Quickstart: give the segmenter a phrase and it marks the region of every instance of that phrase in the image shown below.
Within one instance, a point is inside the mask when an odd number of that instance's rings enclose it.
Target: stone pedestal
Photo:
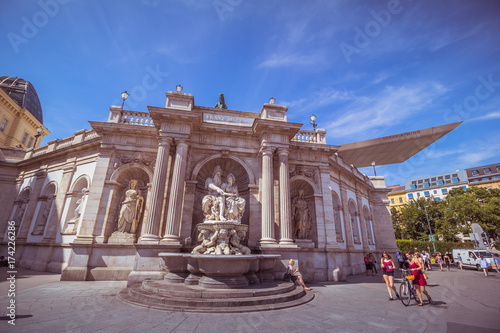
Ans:
[[[121,232],[116,231],[118,232],[115,232],[110,236],[108,240],[108,244],[133,244],[135,243],[137,239],[135,235],[133,234]]]

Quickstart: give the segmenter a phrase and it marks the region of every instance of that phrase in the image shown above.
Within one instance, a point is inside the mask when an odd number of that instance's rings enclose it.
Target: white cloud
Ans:
[[[381,92],[373,96],[365,96],[357,97],[353,102],[339,110],[336,111],[343,116],[337,120],[331,122],[325,126],[331,137],[352,137],[382,127],[399,124],[405,120],[425,109],[426,106],[430,105],[435,98],[443,94],[446,90],[441,84],[432,84],[424,83],[419,85],[396,87],[388,86]]]
[[[468,120],[471,121],[481,121],[486,120],[499,119],[500,117],[500,111],[494,111],[496,112],[491,112],[483,116],[478,117]]]
[[[295,54],[283,53],[275,53],[258,65],[258,68],[270,68],[288,66],[297,66],[310,65],[315,64],[323,59],[322,55],[315,53],[304,55],[296,53]]]

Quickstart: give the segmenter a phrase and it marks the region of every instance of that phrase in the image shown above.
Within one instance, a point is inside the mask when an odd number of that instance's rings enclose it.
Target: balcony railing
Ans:
[[[117,106],[111,106],[109,115],[108,122],[115,123],[136,125],[143,126],[154,126],[153,120],[148,112],[143,112],[126,110],[122,110],[122,108]]]
[[[292,141],[308,143],[326,144],[326,139],[325,137],[326,131],[322,129],[317,129],[316,131],[306,130],[301,130],[296,134],[292,140]]]

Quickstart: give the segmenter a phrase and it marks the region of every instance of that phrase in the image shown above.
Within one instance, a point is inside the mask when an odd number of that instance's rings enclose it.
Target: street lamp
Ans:
[[[375,166],[376,165],[375,161],[372,161],[371,165],[372,165],[374,172],[375,178],[377,176]]]
[[[434,253],[436,253],[435,242],[435,238],[432,232],[429,220],[428,215],[426,208],[425,202],[423,203],[425,214],[426,214],[426,218],[428,223],[429,233],[430,239],[432,242],[434,250]],[[418,209],[421,210],[420,205],[418,205]]]
[[[311,121],[311,123],[310,123],[313,127],[313,129],[315,132],[317,125],[315,122],[317,118],[313,113],[310,117]]]
[[[37,133],[35,136],[34,134],[35,140],[33,148],[36,148],[37,141],[39,137],[40,137],[43,130],[43,129],[40,125],[37,129]]]
[[[123,109],[124,104],[125,100],[129,97],[129,94],[126,92],[128,91],[125,91],[121,94],[122,98],[122,107],[121,107],[123,111]]]

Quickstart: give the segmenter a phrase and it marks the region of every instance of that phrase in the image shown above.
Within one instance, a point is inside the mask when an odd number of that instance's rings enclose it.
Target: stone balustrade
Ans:
[[[39,147],[35,149],[27,150],[25,158],[28,158],[38,156],[71,146],[82,142],[83,141],[88,141],[99,137],[96,131],[92,130],[84,130],[77,131],[73,136],[67,138],[61,139],[57,139],[50,141],[47,145]]]
[[[120,107],[116,106],[112,106],[108,109],[110,109],[110,114],[107,122],[126,124],[145,126],[154,126],[152,118],[148,112],[142,112],[136,111],[124,110]]]
[[[326,131],[323,129],[318,129],[314,131],[308,130],[301,130],[296,134],[292,140],[292,141],[308,143],[325,144],[326,144]]]

